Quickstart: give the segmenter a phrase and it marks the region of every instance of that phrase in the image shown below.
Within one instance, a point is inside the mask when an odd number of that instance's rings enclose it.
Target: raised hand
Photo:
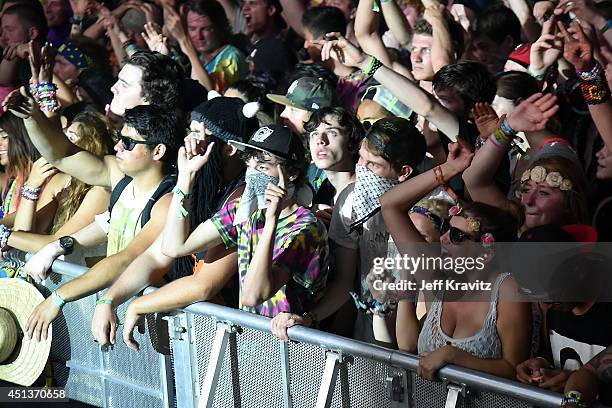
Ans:
[[[51,83],[53,79],[53,72],[54,58],[53,51],[47,43],[40,49],[40,53],[35,49],[35,45],[33,41],[30,41],[28,45],[29,49],[28,58],[32,75],[31,80],[31,84],[34,85],[42,83]]]
[[[559,33],[555,34],[554,29],[556,26],[556,21],[555,17],[551,17],[549,20],[544,22],[541,35],[536,42],[532,44],[530,51],[530,70],[535,73],[543,73],[559,59],[563,51],[563,36]]]
[[[588,22],[592,24],[595,20],[598,14],[593,7],[592,2],[585,0],[562,0],[557,6],[554,11],[555,15],[567,14],[573,12],[579,18],[584,21]]]
[[[287,194],[286,186],[285,181],[286,176],[282,167],[279,163],[277,166],[279,175],[279,184],[277,185],[270,183],[268,185],[264,195],[267,206],[266,211],[266,218],[269,219],[278,217],[282,209],[282,201],[286,198]]]
[[[327,40],[315,40],[311,43],[322,46],[321,53],[322,62],[332,58],[347,66],[355,67],[364,69],[368,61],[367,55],[341,35],[339,33],[335,32],[326,34]]]
[[[149,49],[154,52],[159,52],[165,55],[169,55],[169,50],[167,46],[167,38],[162,35],[151,21],[149,21],[144,25],[145,31],[141,34],[146,43]]]
[[[539,131],[544,129],[549,119],[558,111],[559,107],[556,103],[557,97],[551,94],[546,94],[538,93],[533,95],[521,103],[507,118],[511,128],[518,132],[528,132]]]
[[[446,164],[456,175],[464,171],[470,165],[473,158],[474,154],[467,145],[459,141],[456,143],[449,144],[449,150],[446,162]]]
[[[23,59],[27,57],[29,52],[29,43],[23,43],[21,44],[7,45],[3,51],[3,58],[10,61],[16,59]]]
[[[164,18],[164,28],[168,34],[174,38],[179,43],[187,39],[186,32],[180,17],[178,13],[174,9],[170,7],[165,7],[164,10],[165,15]]]
[[[569,25],[573,35],[559,22],[558,25],[560,31],[564,39],[564,48],[563,57],[569,62],[579,71],[590,71],[593,67],[594,63],[593,58],[593,48],[589,39],[587,38],[578,21],[574,21]]]
[[[485,139],[489,137],[499,125],[499,118],[497,114],[494,110],[489,103],[477,102],[474,106],[473,110],[473,114],[474,120],[480,135]]]
[[[178,166],[179,174],[194,174],[208,162],[215,142],[212,142],[207,144],[203,141],[189,136],[185,138],[185,145],[179,149],[177,162]]]
[[[10,93],[5,99],[2,105],[4,109],[9,111],[21,119],[27,119],[40,109],[32,97],[27,94],[25,87],[22,87]]]

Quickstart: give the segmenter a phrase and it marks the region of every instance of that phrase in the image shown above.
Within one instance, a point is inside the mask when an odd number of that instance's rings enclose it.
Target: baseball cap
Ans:
[[[281,125],[270,125],[259,128],[246,143],[231,140],[227,142],[239,150],[243,151],[250,148],[266,152],[282,158],[290,162],[296,162],[305,155],[304,148],[299,137],[290,130],[287,126]]]
[[[268,94],[267,98],[276,103],[283,105],[305,110],[312,111],[331,106],[334,92],[329,83],[321,78],[307,77],[303,77],[294,81],[289,88],[286,95]]]

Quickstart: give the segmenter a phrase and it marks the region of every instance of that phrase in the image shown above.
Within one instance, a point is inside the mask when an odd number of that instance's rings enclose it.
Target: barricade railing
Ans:
[[[113,349],[103,350],[93,342],[90,329],[96,294],[64,306],[63,317],[55,321],[51,359],[60,385],[65,386],[69,397],[95,406],[114,407],[175,407],[184,408],[219,407],[294,408],[355,407],[359,408],[400,407],[558,407],[563,399],[559,394],[457,366],[446,366],[439,371],[440,382],[430,382],[416,375],[419,360],[416,356],[300,326],[288,329],[289,342],[282,342],[271,335],[269,318],[206,302],[197,303],[164,317],[168,322],[168,334],[150,333],[151,324],[143,336],[135,331],[135,337],[141,346],[139,352],[132,352],[122,341],[122,326],[118,328],[117,341]],[[87,268],[58,260],[53,263],[53,272],[46,281],[46,287],[50,290],[85,272]],[[171,357],[155,351],[155,343],[170,342]],[[117,314],[122,318],[126,305],[121,305]],[[151,293],[156,288],[148,288],[144,293]]]
[[[64,306],[60,315],[53,323],[50,359],[53,374],[58,386],[65,387],[68,398],[98,407],[137,408],[167,408],[175,406],[173,387],[173,378],[169,351],[165,354],[156,352],[154,348],[163,349],[164,340],[167,344],[167,335],[162,335],[153,329],[154,325],[148,323],[143,334],[135,332],[135,339],[140,343],[140,352],[134,352],[126,346],[122,339],[122,326],[118,327],[116,345],[109,347],[102,347],[93,341],[91,330],[91,321],[99,294],[93,294],[77,301],[68,303]],[[88,268],[57,259],[52,266],[52,270],[41,289],[46,297],[51,291],[86,272]],[[117,313],[122,320],[127,304],[119,307]]]

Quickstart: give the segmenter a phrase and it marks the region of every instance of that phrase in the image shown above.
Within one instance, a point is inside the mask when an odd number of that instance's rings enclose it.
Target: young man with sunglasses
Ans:
[[[125,123],[121,131],[120,141],[115,145],[116,155],[108,155],[100,158],[84,150],[75,147],[44,115],[30,98],[21,98],[13,94],[7,108],[23,117],[31,139],[44,157],[57,168],[83,182],[112,189],[121,183],[124,187],[112,206],[111,211],[97,216],[96,221],[71,236],[66,236],[45,246],[31,258],[23,269],[37,281],[42,283],[53,261],[60,255],[69,255],[77,248],[81,249],[96,245],[107,239],[107,257],[98,263],[86,273],[59,288],[34,311],[27,324],[28,335],[46,338],[49,325],[59,314],[64,303],[77,300],[109,286],[131,262],[151,244],[163,228],[171,196],[158,189],[169,183],[167,176],[176,160],[178,126],[176,116],[157,106],[140,105],[125,111],[123,117]],[[147,205],[157,193],[159,198],[146,215]],[[150,221],[144,223],[142,218],[148,216]]]

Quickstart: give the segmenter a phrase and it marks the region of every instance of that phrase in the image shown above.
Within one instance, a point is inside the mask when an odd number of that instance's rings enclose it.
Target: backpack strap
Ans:
[[[143,210],[141,221],[141,228],[144,228],[145,224],[149,221],[151,214],[152,208],[157,201],[164,195],[173,189],[176,184],[177,178],[177,174],[170,174],[165,176],[163,180],[160,183],[158,187],[149,199]]]
[[[120,197],[123,191],[132,180],[132,178],[126,175],[116,184],[111,193],[108,210],[109,214],[109,218],[114,206]]]

